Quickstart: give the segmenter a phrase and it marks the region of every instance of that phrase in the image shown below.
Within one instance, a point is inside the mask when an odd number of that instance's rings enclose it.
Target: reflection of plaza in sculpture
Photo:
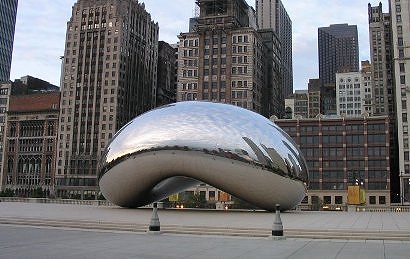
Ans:
[[[180,102],[150,111],[132,120],[116,134],[104,153],[100,166],[99,184],[102,192],[107,199],[118,205],[126,207],[138,207],[160,200],[174,193],[182,191],[200,182],[204,182],[266,210],[274,210],[276,203],[281,204],[281,209],[289,209],[297,205],[304,197],[306,192],[307,168],[302,155],[292,140],[275,124],[262,116],[245,109],[226,104],[203,102]]]

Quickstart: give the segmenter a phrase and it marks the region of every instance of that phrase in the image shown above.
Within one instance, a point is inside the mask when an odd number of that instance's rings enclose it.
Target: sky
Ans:
[[[18,8],[11,73],[11,81],[27,75],[37,77],[59,86],[61,70],[61,64],[60,57],[64,54],[65,36],[67,22],[71,16],[72,7],[76,0],[20,0]],[[369,60],[369,54],[368,25],[367,6],[369,2],[373,6],[383,3],[383,12],[388,12],[388,0],[289,0],[282,1],[292,21],[293,29],[293,60],[294,90],[307,89],[308,78],[318,78],[317,29],[321,27],[326,27],[331,24],[346,23],[358,26],[360,56],[360,60]],[[195,0],[139,0],[140,3],[145,3],[146,10],[150,13],[153,20],[159,23],[160,32],[159,39],[171,43],[178,42],[177,34],[188,31],[189,23],[189,18],[195,15]],[[254,6],[255,0],[247,0],[249,5]]]

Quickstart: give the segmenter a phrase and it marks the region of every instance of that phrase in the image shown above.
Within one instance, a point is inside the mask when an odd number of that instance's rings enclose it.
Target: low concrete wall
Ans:
[[[82,205],[101,206],[114,206],[111,202],[104,200],[88,200],[66,199],[60,199],[38,198],[29,198],[9,197],[0,197],[0,201],[3,202],[15,202],[36,203],[43,203],[64,204],[75,204]]]

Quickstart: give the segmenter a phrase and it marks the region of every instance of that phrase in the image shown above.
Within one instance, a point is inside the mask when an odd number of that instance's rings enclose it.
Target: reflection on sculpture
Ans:
[[[117,133],[107,147],[100,162],[99,181],[101,191],[108,200],[120,206],[129,207],[143,206],[162,199],[174,193],[182,191],[200,182],[204,182],[266,210],[274,210],[277,203],[285,210],[296,206],[306,195],[307,169],[304,158],[290,137],[271,121],[251,111],[231,105],[206,102],[180,102],[150,111],[132,120]]]

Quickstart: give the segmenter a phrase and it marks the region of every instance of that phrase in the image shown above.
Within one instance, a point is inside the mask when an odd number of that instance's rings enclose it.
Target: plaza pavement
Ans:
[[[115,207],[27,203],[0,202],[0,258],[220,258],[373,258],[410,258],[410,213],[378,212],[313,212],[293,211],[281,213],[285,236],[285,240],[274,240],[270,235],[275,213],[261,212],[210,211],[188,210],[158,210],[161,226],[161,234],[146,234],[152,211],[148,209],[126,209]]]

